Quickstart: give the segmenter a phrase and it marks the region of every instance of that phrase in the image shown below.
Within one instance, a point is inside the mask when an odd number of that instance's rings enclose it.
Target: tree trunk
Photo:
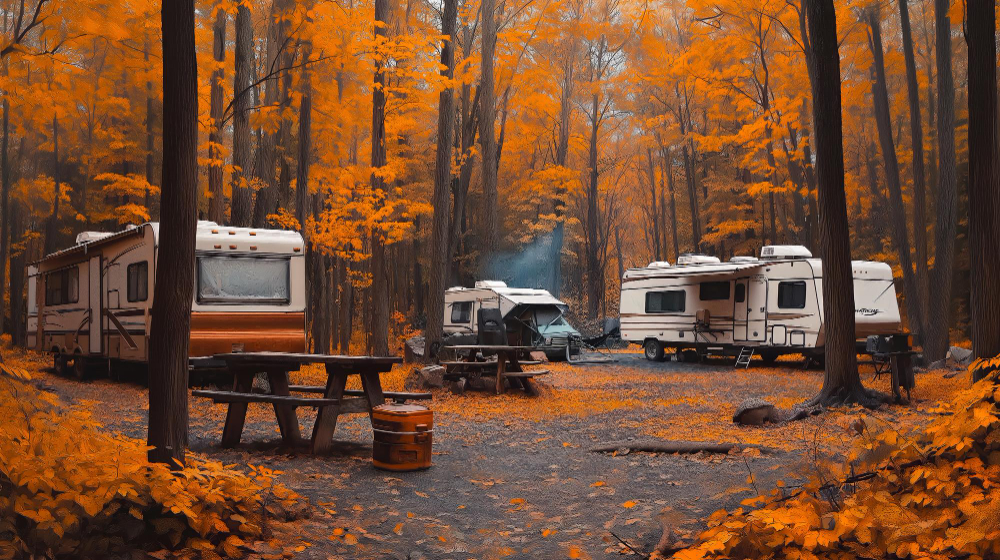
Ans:
[[[666,175],[669,193],[669,202],[671,226],[671,232],[673,251],[673,258],[676,260],[679,255],[679,244],[674,183],[672,154],[670,149],[661,147],[663,172]]]
[[[869,29],[869,44],[873,57],[873,76],[872,93],[880,146],[882,154],[889,193],[889,208],[892,225],[892,235],[903,276],[904,294],[911,330],[921,335],[926,332],[920,299],[920,293],[916,280],[911,259],[909,239],[906,222],[906,215],[902,197],[898,164],[893,137],[884,66],[879,11],[873,7],[868,10],[866,16]]]
[[[194,257],[197,214],[197,171],[198,111],[194,0],[173,0],[163,3],[161,10],[163,46],[163,151],[160,242],[155,271],[155,286],[150,338],[149,375],[149,416],[148,445],[154,448],[148,452],[149,461],[168,463],[175,467],[183,465],[187,439],[188,409],[188,346],[190,338],[190,321],[194,284]]]
[[[844,179],[840,62],[835,12],[833,0],[811,0],[807,2],[810,46],[806,53],[815,69],[815,78],[812,82],[813,118],[816,135],[816,158],[819,204],[822,209],[819,222],[820,238],[824,256],[823,295],[825,342],[825,373],[823,387],[814,401],[823,404],[836,404],[863,401],[866,396],[859,377],[856,361],[854,299],[849,230]]]
[[[920,307],[920,317],[928,318],[929,288],[925,177],[922,121],[920,111],[919,90],[907,2],[910,0],[897,0],[899,5],[907,83],[910,119],[910,130],[912,147],[913,193],[913,224],[915,252],[915,270],[917,290],[916,294],[917,300],[916,305]],[[925,337],[928,330],[926,320],[921,333]]]
[[[46,255],[52,253],[57,249],[56,238],[58,227],[58,218],[61,196],[60,183],[61,179],[59,155],[59,129],[57,116],[54,114],[52,120],[53,144],[53,177],[54,183],[53,194],[54,198],[52,211],[46,224],[44,243],[44,252]]]
[[[928,333],[924,345],[925,359],[931,362],[945,358],[950,343],[949,330],[951,323],[952,286],[958,207],[955,143],[954,86],[952,68],[951,37],[951,25],[948,13],[951,3],[947,0],[935,0],[936,55],[938,108],[937,113],[937,140],[938,162],[935,212],[936,216],[935,239],[935,263],[931,278],[931,293],[935,294],[931,301],[928,322]]]
[[[250,225],[252,206],[252,197],[248,183],[251,166],[251,148],[252,138],[249,117],[252,101],[252,87],[254,71],[254,47],[252,15],[248,7],[242,3],[238,7],[235,19],[235,68],[233,108],[233,158],[231,214],[230,221],[234,226],[245,227]]]
[[[354,291],[350,273],[351,263],[347,260],[342,260],[342,282],[339,287],[340,291],[339,300],[340,304],[338,309],[340,326],[339,329],[339,352],[346,354],[351,352],[350,344],[353,333],[353,322],[355,303]]]
[[[369,346],[374,355],[385,356],[389,355],[388,339],[389,317],[389,276],[386,256],[384,232],[376,226],[372,231],[371,247],[372,299],[370,341]],[[385,89],[387,82],[384,70],[385,59],[376,58],[372,93],[373,103],[371,142],[371,168],[377,170],[386,165],[385,126]],[[375,22],[375,30],[376,42],[380,36],[384,37],[386,33],[383,23],[387,22],[390,14],[389,0],[375,0]],[[370,177],[373,196],[380,198],[388,192],[381,176],[374,170]]]
[[[222,144],[223,88],[224,71],[222,67],[225,60],[226,28],[228,16],[225,8],[221,4],[216,6],[216,16],[213,28],[213,54],[217,67],[211,75],[210,102],[210,117],[212,121],[209,136],[209,157],[211,161],[208,171],[209,190],[210,194],[208,220],[221,224],[225,221],[225,198],[223,184],[223,157],[220,149]]]
[[[969,175],[969,227],[971,270],[971,302],[972,344],[974,356],[982,358],[991,358],[1000,354],[1000,247],[1000,165],[998,161],[997,122],[997,86],[996,7],[993,0],[969,0],[967,4],[966,27],[966,40],[968,47]]]
[[[153,194],[150,186],[154,185],[154,129],[155,117],[154,113],[155,99],[152,81],[146,80],[146,107],[145,124],[146,142],[145,165],[145,177],[148,185],[144,194],[144,205],[148,212],[151,220],[156,219],[157,215],[153,211]],[[147,35],[144,51],[144,59],[148,69],[151,45]]]
[[[2,140],[0,140],[0,186],[0,219],[2,223],[0,227],[0,335],[4,332],[6,317],[5,305],[7,280],[6,273],[12,233],[10,205],[10,174],[8,154],[9,140],[9,115],[10,107],[8,98],[4,96],[2,103],[3,116],[2,125]],[[17,282],[11,271],[11,282]]]
[[[15,232],[23,232],[26,228],[24,227],[25,213],[19,203],[15,201],[11,215],[15,222],[11,231],[10,287],[11,325],[12,345],[22,347],[26,346],[26,308],[24,294],[26,280],[25,275],[26,252],[25,248],[13,249],[15,240],[22,236],[14,237]]]
[[[450,208],[451,164],[455,125],[455,104],[453,87],[444,87],[439,96],[438,132],[432,205],[433,209],[432,235],[430,246],[430,259],[427,325],[425,332],[425,362],[433,359],[431,348],[442,339],[443,327],[444,293],[446,289],[448,262],[448,233],[450,226]],[[457,0],[445,0],[442,16],[442,35],[446,37],[442,40],[441,63],[441,75],[449,80],[453,77],[455,61],[454,44],[457,16]]]
[[[657,193],[655,171],[651,148],[647,148],[646,152],[647,160],[647,173],[650,184],[651,192],[651,206],[652,234],[653,253],[655,261],[662,261],[661,240],[659,214],[657,203]]]
[[[268,29],[263,70],[265,91],[263,105],[277,112],[279,121],[278,130],[263,129],[254,159],[254,176],[260,183],[254,203],[251,221],[252,227],[264,227],[268,215],[276,211],[281,180],[277,175],[277,147],[283,136],[285,122],[282,111],[284,103],[283,94],[284,86],[281,74],[274,74],[280,69],[290,66],[291,49],[287,46],[285,14],[286,10],[286,0],[275,0],[272,4],[272,9]]]
[[[481,64],[482,72],[479,127],[482,150],[482,167],[484,227],[483,231],[484,241],[480,264],[480,272],[493,275],[492,262],[500,245],[500,230],[497,185],[497,171],[495,130],[496,110],[495,103],[494,60],[497,29],[494,0],[483,0],[481,4],[482,22],[482,39]]]
[[[598,226],[598,183],[599,173],[597,168],[598,162],[599,100],[599,95],[595,92],[592,96],[591,111],[591,123],[588,164],[589,176],[587,191],[586,252],[587,278],[587,294],[589,317],[594,318],[598,316],[599,306],[603,296],[601,288],[602,280],[599,259]]]

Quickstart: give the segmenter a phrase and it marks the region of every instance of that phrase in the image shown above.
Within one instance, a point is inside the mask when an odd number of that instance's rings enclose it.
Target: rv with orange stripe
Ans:
[[[78,235],[74,246],[48,255],[30,266],[28,282],[28,346],[53,353],[55,369],[82,377],[90,371],[114,371],[116,365],[148,362],[149,333],[155,293],[159,224],[154,222],[130,227],[117,233],[85,232]],[[298,232],[252,228],[228,227],[201,220],[197,225],[194,299],[192,303],[190,353],[192,367],[213,367],[212,355],[237,351],[304,352],[306,347],[305,306],[305,262],[302,237]]]

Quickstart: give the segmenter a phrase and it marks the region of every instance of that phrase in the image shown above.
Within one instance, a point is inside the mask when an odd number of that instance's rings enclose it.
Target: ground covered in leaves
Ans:
[[[191,447],[194,452],[224,464],[258,464],[279,471],[278,481],[310,500],[317,509],[310,519],[293,523],[278,536],[302,558],[600,558],[652,552],[665,524],[681,536],[695,534],[709,515],[720,508],[731,508],[782,480],[790,482],[814,462],[846,453],[852,444],[851,425],[861,417],[871,426],[919,426],[936,416],[938,405],[969,384],[967,375],[945,378],[945,371],[920,372],[910,405],[888,407],[876,412],[846,409],[778,427],[745,428],[732,424],[732,412],[744,398],[757,396],[785,408],[816,394],[822,383],[822,370],[802,370],[797,362],[783,362],[772,368],[734,369],[730,361],[711,364],[648,363],[635,353],[619,353],[614,363],[580,365],[550,364],[541,396],[435,393],[434,467],[424,472],[389,473],[373,469],[370,460],[372,434],[366,415],[342,417],[335,437],[339,450],[322,458],[282,448],[271,408],[252,404],[241,447],[228,451],[219,447],[225,409],[202,399],[191,399]],[[135,437],[145,437],[147,395],[142,384],[97,380],[80,383],[42,372],[34,382],[71,402],[87,405],[104,428]],[[627,449],[629,442],[651,439],[741,443],[747,449],[727,455],[675,455],[640,453],[594,453],[590,448],[612,441]],[[398,366],[383,379],[385,389],[400,389],[411,366]],[[326,376],[312,370],[292,374],[294,383],[320,383]],[[313,412],[301,408],[299,421],[305,435],[311,430]],[[887,380],[872,381],[870,372],[863,375],[867,385],[887,390]]]

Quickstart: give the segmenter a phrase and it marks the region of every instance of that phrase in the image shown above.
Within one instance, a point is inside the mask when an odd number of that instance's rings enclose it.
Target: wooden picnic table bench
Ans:
[[[338,416],[342,414],[367,412],[371,418],[372,408],[384,403],[386,398],[427,398],[420,394],[388,393],[382,391],[380,376],[403,360],[393,357],[350,356],[297,353],[257,352],[217,354],[213,357],[224,362],[234,378],[233,391],[193,391],[192,395],[212,399],[215,403],[228,403],[227,417],[223,432],[222,445],[229,447],[239,444],[245,422],[248,403],[272,404],[284,444],[293,446],[301,444],[301,439],[296,409],[302,407],[314,407],[318,409],[310,444],[313,453],[325,453],[331,448]],[[289,384],[289,373],[309,364],[324,364],[328,378],[324,388]],[[260,373],[267,374],[269,393],[253,392],[253,378]],[[353,375],[361,376],[362,390],[346,390],[347,379]],[[323,394],[321,398],[292,396],[292,391]]]
[[[533,381],[534,377],[548,374],[549,370],[524,370],[521,366],[539,364],[536,360],[521,360],[520,357],[536,349],[531,346],[499,345],[484,345],[458,345],[448,346],[444,348],[454,351],[460,360],[440,363],[446,368],[446,377],[459,380],[484,376],[495,376],[495,394],[502,394],[506,381],[513,388],[521,388],[531,396],[539,394]],[[496,360],[488,360],[481,357],[496,354]]]

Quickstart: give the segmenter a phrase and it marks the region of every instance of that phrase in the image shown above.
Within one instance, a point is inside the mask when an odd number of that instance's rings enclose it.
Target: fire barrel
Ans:
[[[425,469],[431,467],[431,459],[433,428],[433,412],[425,406],[413,404],[387,403],[372,408],[372,423],[374,435],[373,450],[373,464],[376,468],[393,471],[409,471]]]

